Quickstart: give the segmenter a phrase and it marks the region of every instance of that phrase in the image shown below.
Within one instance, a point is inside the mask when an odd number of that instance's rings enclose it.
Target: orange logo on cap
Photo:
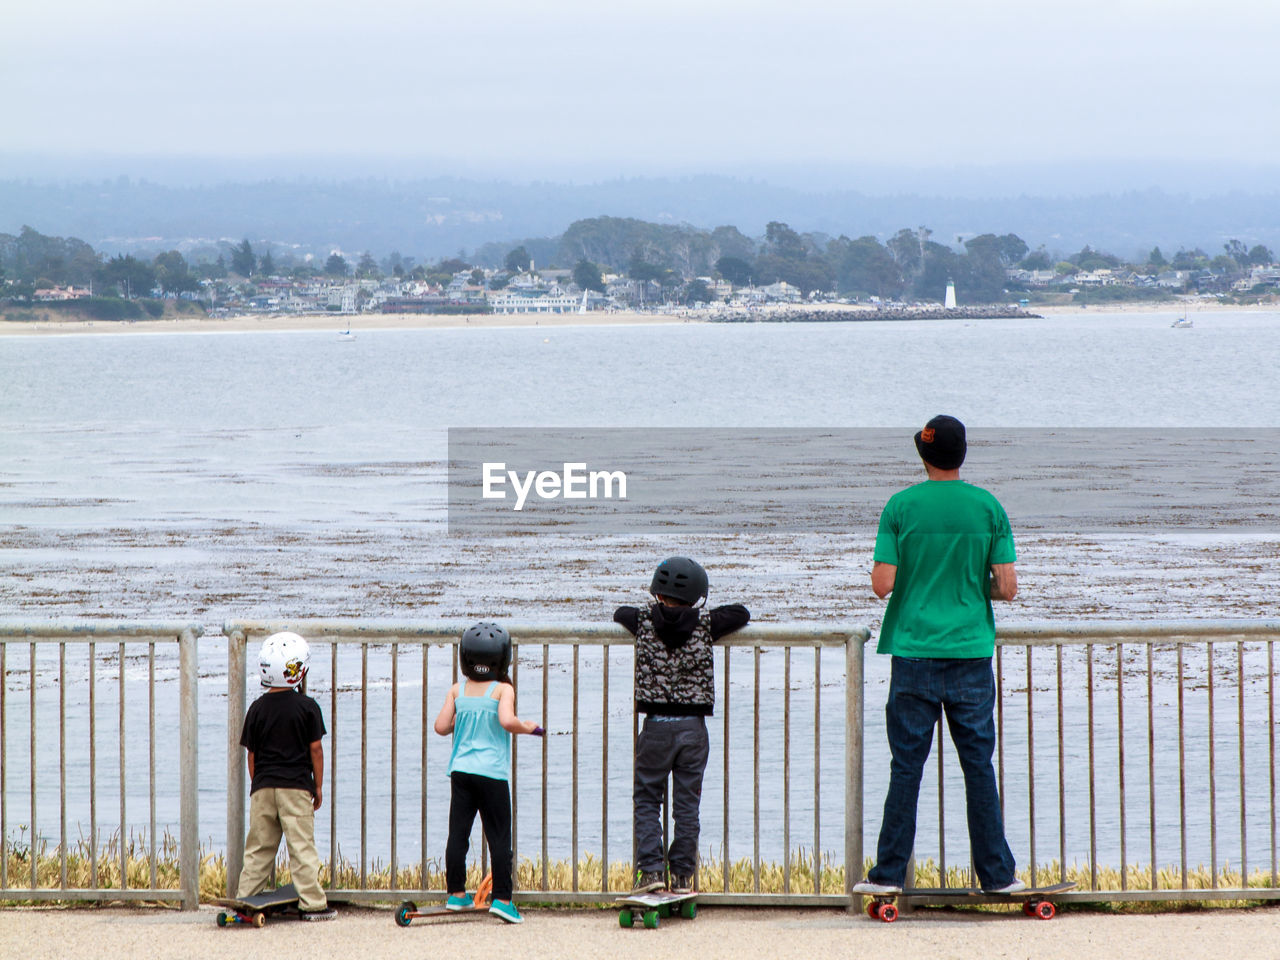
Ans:
[[[921,436],[922,442],[930,443],[934,442],[935,428],[927,427],[921,430]]]

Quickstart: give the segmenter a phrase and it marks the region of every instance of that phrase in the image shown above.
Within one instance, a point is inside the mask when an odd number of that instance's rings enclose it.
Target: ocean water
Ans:
[[[202,646],[201,833],[217,846],[224,842],[225,648],[215,635],[228,617],[363,616],[442,619],[607,620],[617,603],[642,602],[653,563],[670,552],[697,555],[712,572],[712,602],[746,601],[758,619],[877,624],[882,606],[866,589],[872,531],[738,535],[574,537],[562,534],[492,540],[448,536],[445,521],[446,429],[459,426],[634,427],[889,427],[903,430],[902,485],[920,479],[909,435],[932,414],[948,411],[981,428],[1269,428],[1280,403],[1273,359],[1280,354],[1280,313],[1198,313],[1193,330],[1171,330],[1172,314],[1087,314],[1038,320],[790,325],[700,325],[371,331],[341,342],[334,332],[0,337],[0,617],[193,618],[208,625]],[[1274,612],[1276,536],[1262,533],[1121,530],[1019,537],[1021,598],[999,614],[1007,619],[1254,617]],[[426,689],[416,650],[407,657],[396,723],[402,770],[394,786],[382,750],[371,750],[366,856],[387,859],[389,796],[405,794],[397,819],[402,862],[422,854],[417,777],[422,705],[432,717],[450,672],[446,661],[434,662]],[[743,713],[754,688],[750,655],[733,663],[730,788],[712,762],[704,802],[704,850],[731,836],[730,856],[752,854],[751,731]],[[610,770],[581,777],[579,831],[584,850],[599,836],[601,786],[608,781],[610,855],[629,855],[629,671],[619,659],[610,677]],[[376,650],[371,681],[344,658],[335,677],[320,645],[313,687],[329,715],[331,688],[339,687],[339,769],[356,770],[361,686],[371,690],[373,742],[389,744],[389,650]],[[822,667],[820,846],[839,850],[843,765],[839,658]],[[812,842],[812,705],[812,664],[798,653],[793,668],[792,847]],[[26,803],[26,655],[9,660],[9,830]],[[567,763],[571,717],[560,694],[572,664],[555,652],[545,672],[539,660],[525,666],[521,711],[549,675],[549,759]],[[868,656],[867,849],[874,845],[885,762],[880,716],[886,663]],[[533,759],[521,755],[517,844],[523,856],[541,844],[540,797]],[[443,850],[445,741],[430,742],[427,853]],[[583,652],[580,749],[597,751],[603,718],[596,661]],[[340,780],[338,844],[348,857],[359,849],[359,781]],[[87,830],[86,757],[77,747],[68,774],[72,834]],[[781,801],[780,748],[764,747],[761,807],[772,824]],[[118,816],[116,756],[99,749],[99,821]],[[760,674],[776,727],[761,742],[778,743],[782,663],[769,652]],[[548,832],[553,854],[568,847],[571,802],[556,783]],[[946,781],[948,851],[965,850],[960,787]],[[57,768],[39,763],[42,835],[56,823]],[[115,717],[115,668],[102,650],[98,710]],[[1100,820],[1102,860],[1118,863],[1118,825],[1110,813]],[[1016,853],[1023,859],[1029,818],[1021,803],[1009,813]],[[128,694],[126,727],[145,729],[145,697]],[[136,759],[127,764],[130,826],[138,826],[146,804],[133,798]],[[42,658],[35,673],[42,697],[56,686],[56,662]],[[72,693],[69,726],[84,731],[87,707],[79,684]],[[42,745],[58,730],[55,706],[37,706]],[[776,860],[784,839],[766,825],[761,850]],[[163,796],[159,821],[177,822],[172,796]],[[722,745],[722,719],[712,725],[713,759]],[[1249,846],[1266,837],[1266,823],[1251,826]],[[724,829],[721,799],[728,792],[732,828]],[[1055,755],[1036,761],[1056,777]],[[1245,795],[1266,786],[1255,775]]]

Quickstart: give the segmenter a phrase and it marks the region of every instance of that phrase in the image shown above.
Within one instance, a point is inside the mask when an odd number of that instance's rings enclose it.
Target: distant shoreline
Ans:
[[[398,329],[445,329],[552,328],[589,326],[644,325],[726,322],[724,311],[686,310],[670,313],[646,313],[631,311],[553,314],[476,314],[472,315],[416,314],[297,315],[264,314],[221,318],[201,317],[137,321],[67,320],[14,321],[0,318],[0,336],[53,336],[71,334],[210,333],[314,331],[339,333],[349,328],[353,334],[375,330]],[[1027,305],[1026,312],[1043,317],[1083,314],[1153,314],[1166,316],[1207,312],[1280,312],[1277,304],[1223,304],[1206,301],[1160,301],[1092,305]],[[790,316],[798,312],[838,312],[866,322],[908,322],[918,318],[900,312],[861,305],[821,304],[812,306],[780,305],[762,308],[758,313],[760,322],[796,321]],[[918,319],[936,319],[931,313]],[[959,314],[958,319],[973,319]]]
[[[385,314],[315,315],[251,314],[220,318],[206,317],[163,320],[111,321],[58,320],[26,321],[0,320],[0,335],[31,336],[77,334],[212,333],[267,332],[332,332],[336,335],[349,329],[353,335],[374,330],[536,327],[599,326],[701,322],[701,318],[688,315],[624,312],[606,313],[599,312],[588,314]]]

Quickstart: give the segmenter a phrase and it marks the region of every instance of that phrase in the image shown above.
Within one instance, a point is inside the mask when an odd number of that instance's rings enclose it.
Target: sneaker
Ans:
[[[318,910],[299,910],[299,918],[304,921],[328,921],[336,919],[338,912],[334,909],[329,907]]]
[[[875,883],[865,879],[853,885],[852,892],[856,894],[879,896],[896,895],[902,893],[902,887],[898,885]]]
[[[679,894],[694,893],[694,877],[691,875],[673,874],[669,888],[671,892]]]
[[[450,895],[445,904],[446,909],[452,911],[460,911],[474,909],[475,904],[471,894],[465,892],[460,895]]]
[[[1027,889],[1027,884],[1015,877],[1012,882],[1002,887],[991,889],[984,889],[983,893],[998,894],[1015,894]]]
[[[489,913],[498,917],[507,923],[518,924],[523,922],[523,918],[515,906],[513,902],[494,900],[489,908]]]
[[[666,881],[662,871],[647,871],[638,871],[637,878],[632,890],[633,895],[663,890],[666,886]]]

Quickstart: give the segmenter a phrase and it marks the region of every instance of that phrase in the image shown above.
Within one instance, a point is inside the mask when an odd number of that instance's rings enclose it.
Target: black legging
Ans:
[[[492,863],[494,900],[511,901],[513,886],[511,840],[511,805],[508,781],[455,771],[451,776],[451,803],[449,819],[449,833],[446,850],[446,879],[449,892],[463,891],[466,884],[466,857],[469,847],[469,839],[476,813],[479,812]]]

